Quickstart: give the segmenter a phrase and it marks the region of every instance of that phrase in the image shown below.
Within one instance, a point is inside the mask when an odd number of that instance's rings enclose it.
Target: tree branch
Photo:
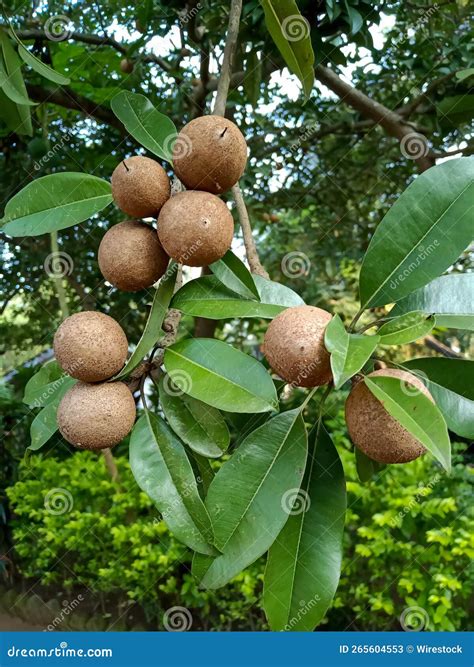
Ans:
[[[396,138],[400,141],[409,134],[413,133],[413,127],[407,124],[401,116],[397,113],[392,111],[378,102],[370,98],[362,92],[344,81],[334,72],[325,66],[319,65],[315,69],[315,74],[319,81],[320,81],[340,97],[343,102],[345,102],[358,111],[364,116],[371,119],[377,124],[381,125],[387,133],[387,134]],[[433,166],[434,162],[432,155],[420,156],[415,160],[421,172]]]
[[[269,280],[269,276],[261,263],[253,236],[249,217],[239,184],[237,183],[232,189],[232,193],[235,201],[243,236],[246,253],[250,268],[252,272]]]
[[[213,111],[214,115],[224,116],[229,88],[231,79],[232,65],[238,37],[242,7],[242,0],[231,0],[227,35],[224,50],[223,61],[220,73],[217,89],[217,93]]]

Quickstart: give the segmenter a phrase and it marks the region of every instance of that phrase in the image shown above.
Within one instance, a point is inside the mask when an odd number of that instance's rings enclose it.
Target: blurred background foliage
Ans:
[[[102,627],[160,627],[163,610],[176,603],[192,609],[195,629],[261,629],[266,627],[260,607],[262,563],[257,563],[221,592],[198,592],[189,574],[189,557],[173,539],[129,474],[126,442],[114,450],[121,477],[118,486],[108,478],[102,459],[86,453],[76,454],[56,435],[41,454],[24,459],[32,413],[21,401],[24,386],[39,361],[50,355],[53,332],[62,318],[55,287],[44,266],[51,251],[49,236],[12,240],[0,232],[2,251],[0,336],[3,380],[0,391],[4,435],[0,447],[0,568],[4,585],[11,587],[9,600],[22,615],[23,593],[32,588],[46,602],[86,590],[83,614]],[[404,156],[397,141],[347,98],[343,101],[317,79],[310,101],[303,105],[295,78],[288,73],[265,27],[259,1],[246,0],[227,113],[243,130],[250,148],[249,165],[242,183],[262,259],[272,278],[298,291],[306,302],[349,317],[357,311],[357,279],[360,263],[376,225],[419,170],[417,162]],[[31,179],[56,171],[85,171],[108,179],[119,160],[140,150],[110,112],[110,100],[120,89],[143,93],[180,128],[194,116],[210,112],[227,18],[227,3],[168,0],[89,2],[33,2],[26,8],[21,0],[2,3],[21,38],[37,56],[71,78],[70,86],[60,88],[25,69],[28,94],[38,105],[33,108],[33,136],[18,135],[0,121],[0,198],[2,205]],[[439,471],[428,457],[405,466],[391,466],[375,481],[363,487],[356,479],[353,458],[340,415],[343,393],[328,413],[349,481],[346,559],[339,593],[322,629],[399,629],[399,615],[406,606],[420,606],[428,612],[431,629],[467,629],[467,592],[473,576],[467,565],[472,552],[466,521],[469,469],[458,463],[451,478],[442,477],[412,506],[420,484],[427,485]],[[298,6],[309,23],[317,64],[328,67],[363,94],[365,107],[376,100],[426,138],[432,161],[472,152],[473,76],[460,74],[473,65],[472,3],[460,0],[439,3],[348,0],[299,0]],[[132,295],[109,288],[98,271],[97,249],[105,230],[123,217],[111,206],[99,216],[60,233],[59,246],[72,260],[63,282],[69,310],[98,309],[113,315],[123,326],[131,342],[138,341],[152,296],[148,290]],[[215,335],[258,355],[265,322],[253,321],[218,322]],[[65,515],[52,516],[44,510],[44,493],[57,486],[70,490],[75,507]],[[436,329],[436,338],[459,354],[473,350],[467,333]],[[57,42],[44,35],[48,20],[60,19],[70,35]],[[433,354],[421,341],[386,355],[412,357]],[[303,271],[287,271],[287,258],[304,252]],[[466,251],[453,270],[471,269],[472,256]],[[133,72],[121,71],[123,58],[133,63]],[[185,317],[182,328],[191,332],[195,322]]]

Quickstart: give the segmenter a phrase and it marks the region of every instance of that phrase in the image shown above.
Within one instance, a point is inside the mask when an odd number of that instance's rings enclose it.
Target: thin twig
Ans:
[[[249,217],[248,213],[239,184],[237,183],[232,189],[232,193],[235,201],[238,215],[243,235],[244,243],[248,262],[252,273],[256,274],[264,278],[269,279],[269,275],[261,263],[253,236]]]
[[[213,112],[214,115],[224,116],[225,112],[231,76],[233,59],[238,37],[242,7],[242,0],[231,0],[231,3],[226,41],[224,51],[223,61],[220,73],[216,97]]]

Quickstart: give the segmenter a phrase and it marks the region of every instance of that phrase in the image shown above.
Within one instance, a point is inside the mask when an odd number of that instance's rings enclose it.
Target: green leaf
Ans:
[[[77,381],[65,374],[60,368],[54,359],[44,365],[37,373],[30,378],[25,388],[23,402],[33,408],[43,407],[44,408],[62,397],[70,387],[71,388]]]
[[[133,429],[130,442],[130,465],[137,484],[152,500],[162,515],[170,530],[177,539],[198,552],[210,554],[215,552],[209,543],[212,529],[207,511],[200,497],[192,468],[182,444],[162,419],[146,410]]]
[[[174,384],[185,393],[219,409],[235,412],[256,413],[279,409],[276,391],[270,375],[262,364],[255,359],[221,341],[213,339],[198,338],[183,340],[167,348],[164,357],[164,365]]]
[[[297,409],[278,415],[251,433],[218,472],[210,486],[206,501],[214,530],[216,546],[225,552],[211,561],[205,558],[207,569],[201,567],[202,578],[201,583],[204,587],[213,589],[224,585],[237,574],[267,551],[288,519],[288,513],[285,503],[287,497],[300,488],[307,456],[307,434],[300,410]],[[195,567],[200,570],[199,561]]]
[[[395,318],[386,323],[379,329],[377,333],[380,337],[380,344],[387,345],[399,345],[412,342],[428,334],[433,328],[436,322],[434,317],[420,311],[410,312]]]
[[[363,261],[360,277],[360,295],[362,308],[380,306],[401,299],[414,290],[427,284],[450,267],[469,244],[472,237],[472,223],[470,210],[474,196],[474,156],[447,161],[429,169],[416,178],[387,213],[375,232]]]
[[[262,79],[262,62],[256,50],[253,48],[248,55],[246,61],[244,78],[243,83],[244,91],[250,104],[255,107],[257,105],[260,95],[260,86]]]
[[[260,300],[260,296],[252,275],[241,260],[229,249],[226,254],[221,259],[216,262],[212,263],[209,267],[213,273],[225,287],[232,291],[249,299]]]
[[[474,361],[459,359],[429,357],[414,359],[404,362],[404,366],[419,377],[424,382],[444,416],[449,429],[460,436],[470,439],[474,438]]]
[[[363,19],[361,15],[354,7],[350,6],[346,0],[345,3],[350,31],[353,35],[360,31],[363,25]]]
[[[30,100],[27,95],[17,88],[14,82],[15,78],[13,74],[17,74],[15,70],[11,76],[7,73],[6,66],[2,55],[0,53],[0,86],[9,99],[16,103],[16,104],[30,106],[35,106],[35,103]]]
[[[18,40],[19,43],[18,48],[18,52],[23,61],[44,78],[60,85],[66,85],[70,83],[70,79],[66,76],[56,71],[41,61],[33,54]]]
[[[21,63],[7,35],[4,31],[0,30],[0,42],[1,54],[6,72],[9,78],[9,82],[24,99],[28,99],[28,95],[21,71]],[[33,133],[30,108],[28,104],[15,104],[15,109],[12,110],[11,105],[7,105],[7,115],[9,126],[13,121],[15,114],[18,118],[18,122],[13,129],[19,134],[26,134],[31,136]],[[2,90],[2,95],[8,96],[6,92]],[[3,115],[3,104],[2,106],[2,117]],[[11,102],[10,97],[6,98]]]
[[[474,68],[468,68],[463,70],[456,72],[456,78],[460,81],[462,81],[467,78],[471,76],[474,76]]]
[[[218,458],[223,454],[229,445],[230,439],[230,434],[224,419],[218,410],[192,397],[175,390],[169,376],[161,376],[159,383],[159,389],[160,403],[167,421],[171,427],[184,443],[188,445],[194,452],[205,457]]]
[[[474,94],[466,94],[449,97],[445,97],[436,104],[436,111],[442,125],[447,125],[451,127],[457,127],[465,123],[469,123],[474,117]]]
[[[60,397],[56,397],[54,401],[51,402],[36,415],[30,426],[30,431],[31,443],[27,449],[33,451],[39,450],[43,445],[47,443],[57,430],[58,427],[56,415],[60,400]]]
[[[474,273],[452,274],[439,277],[396,303],[390,313],[390,317],[413,311],[421,311],[427,314],[433,313],[436,317],[436,325],[444,327],[462,329],[474,331]]]
[[[66,228],[83,221],[100,211],[112,202],[111,184],[100,178],[88,174],[76,172],[62,172],[45,176],[32,181],[7,202],[5,213],[1,223],[5,225],[2,231],[11,236],[34,236]]]
[[[355,447],[355,460],[357,473],[360,481],[364,483],[370,481],[371,478],[386,467],[385,464],[375,461],[362,452],[359,448]]]
[[[380,401],[387,412],[395,419],[429,451],[442,465],[449,474],[451,467],[451,448],[446,423],[441,412],[431,400],[421,392],[413,395],[407,393],[399,379],[392,377],[378,376],[374,377],[365,377],[364,381],[373,395]]]
[[[190,281],[179,290],[173,298],[172,307],[180,310],[189,315],[204,317],[211,319],[244,318],[253,318],[272,319],[288,307],[304,304],[303,300],[295,292],[281,284],[264,279],[254,274],[253,278],[260,296],[260,301],[246,299],[223,286],[216,276],[206,276]]]
[[[343,468],[336,449],[329,435],[322,425],[309,459],[304,480],[300,490],[295,489],[295,504],[286,508],[290,515],[283,529],[269,551],[265,575],[263,605],[272,630],[312,631],[322,620],[336,592],[340,574],[342,558],[342,541],[346,507],[346,494]]]
[[[159,286],[156,290],[146,324],[141,337],[136,347],[124,367],[114,379],[115,380],[128,376],[139,364],[146,355],[156,343],[164,334],[162,326],[168,310],[175,286],[177,271],[177,264],[173,261],[171,261],[165,274],[161,279]]]
[[[306,99],[310,95],[314,82],[314,53],[311,43],[309,22],[301,15],[295,0],[260,0],[264,10],[266,27],[291,72],[295,74],[301,82]]]
[[[111,107],[113,112],[124,125],[129,134],[133,137],[143,146],[154,154],[170,162],[172,161],[173,146],[177,136],[177,130],[170,118],[159,112],[145,96],[127,91],[122,91],[111,99]]]
[[[30,111],[28,107],[19,106],[14,103],[6,96],[4,92],[0,88],[0,107],[2,111],[0,120],[4,122],[7,128],[19,135],[27,135],[31,136],[33,132],[32,128]]]
[[[339,389],[343,384],[360,370],[373,353],[379,341],[379,336],[370,336],[355,334],[348,334],[339,316],[335,315],[326,328],[325,335],[325,347],[331,354],[330,360],[335,389]]]

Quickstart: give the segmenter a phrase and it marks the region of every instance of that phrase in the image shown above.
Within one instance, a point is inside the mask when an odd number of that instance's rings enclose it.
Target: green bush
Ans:
[[[125,458],[116,457],[120,475],[119,486],[111,481],[101,457],[84,451],[62,461],[34,455],[20,465],[20,480],[7,491],[14,514],[13,529],[18,565],[23,575],[68,592],[84,587],[101,594],[136,601],[142,606],[152,627],[162,627],[163,612],[173,606],[184,606],[192,612],[194,629],[230,630],[267,628],[260,606],[264,560],[259,561],[224,588],[217,591],[200,591],[190,575],[190,553],[173,539],[146,496],[136,486]],[[339,414],[330,424],[343,460],[348,486],[348,512],[345,537],[345,556],[340,587],[323,629],[337,630],[352,629],[369,630],[400,629],[399,617],[407,608],[420,607],[429,630],[467,630],[467,602],[474,575],[470,562],[474,552],[468,525],[472,470],[459,461],[448,478],[428,455],[408,465],[387,467],[376,481],[363,485],[357,481],[353,455]]]

